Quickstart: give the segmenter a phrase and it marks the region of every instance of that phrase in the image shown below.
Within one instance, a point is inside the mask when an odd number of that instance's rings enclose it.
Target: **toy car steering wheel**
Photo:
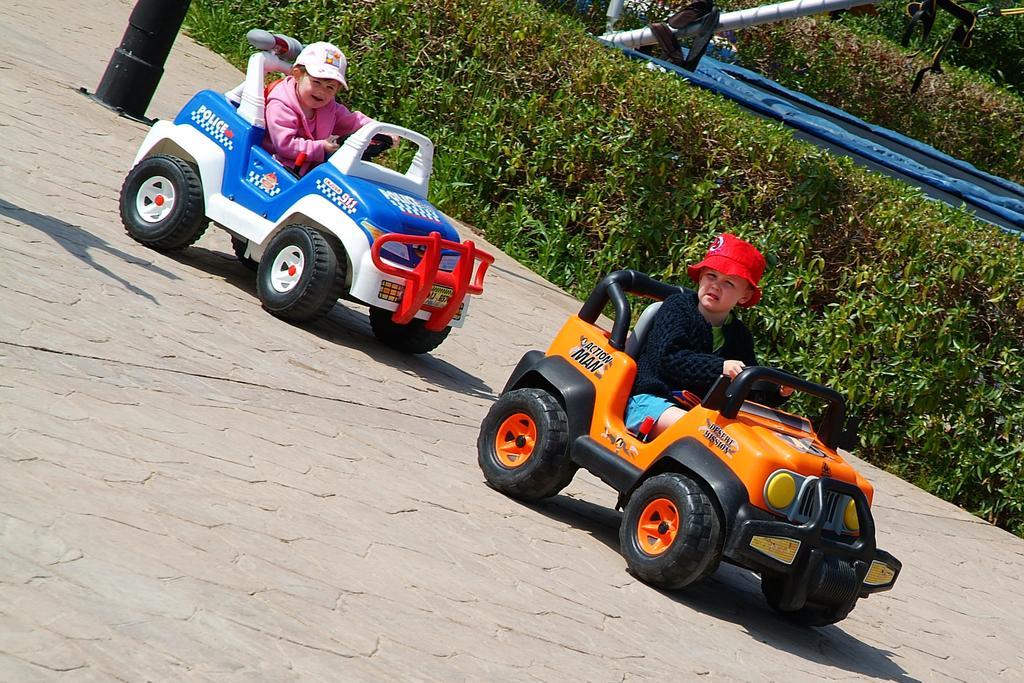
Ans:
[[[385,134],[375,134],[363,153],[361,159],[365,161],[369,161],[383,153],[393,146],[393,141],[391,137]]]

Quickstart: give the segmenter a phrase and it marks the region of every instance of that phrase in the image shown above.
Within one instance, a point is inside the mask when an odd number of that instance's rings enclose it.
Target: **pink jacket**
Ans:
[[[306,154],[305,162],[300,170],[300,175],[325,160],[324,140],[331,135],[349,135],[373,120],[359,111],[353,112],[337,102],[332,102],[315,111],[311,119],[306,118],[297,99],[294,77],[288,76],[271,90],[267,98],[265,113],[267,132],[263,142],[264,149],[276,155],[281,162],[290,167],[301,152]]]

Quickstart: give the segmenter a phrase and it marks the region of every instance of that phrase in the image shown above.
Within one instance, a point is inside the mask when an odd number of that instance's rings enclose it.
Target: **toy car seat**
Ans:
[[[659,309],[663,302],[657,301],[646,306],[638,318],[631,333],[627,338],[624,349],[629,356],[636,359],[643,347],[648,332]]]

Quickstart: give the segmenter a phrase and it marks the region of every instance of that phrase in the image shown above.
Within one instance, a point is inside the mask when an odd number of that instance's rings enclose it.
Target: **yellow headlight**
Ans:
[[[787,508],[793,501],[796,495],[796,482],[794,478],[790,473],[782,471],[776,473],[771,476],[766,487],[766,500],[773,508],[781,510]]]
[[[851,531],[859,531],[859,521],[855,501],[852,499],[849,500],[844,513],[844,526]]]

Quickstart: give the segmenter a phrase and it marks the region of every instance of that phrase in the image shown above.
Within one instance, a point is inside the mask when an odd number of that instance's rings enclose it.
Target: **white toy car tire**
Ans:
[[[312,227],[297,224],[287,226],[271,239],[261,258],[257,274],[257,292],[264,309],[277,317],[294,322],[309,321],[323,316],[330,310],[341,295],[344,287],[345,260],[338,253],[328,238]]]
[[[177,157],[166,155],[156,155],[144,159],[135,166],[125,179],[120,196],[120,214],[128,235],[136,241],[148,247],[161,251],[181,249],[195,243],[203,234],[209,223],[206,214],[201,181],[197,169],[188,162]]]

